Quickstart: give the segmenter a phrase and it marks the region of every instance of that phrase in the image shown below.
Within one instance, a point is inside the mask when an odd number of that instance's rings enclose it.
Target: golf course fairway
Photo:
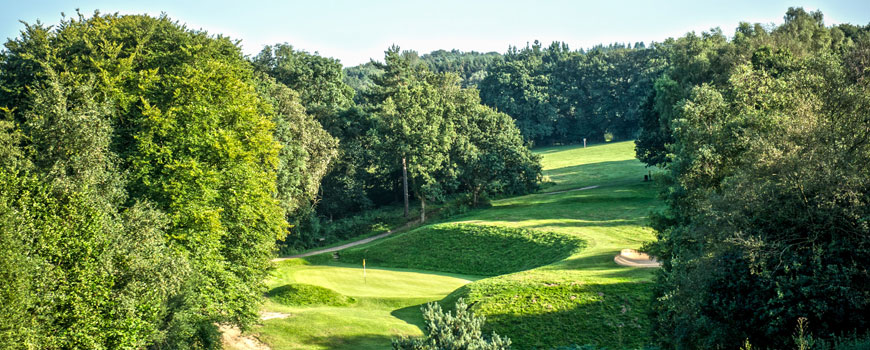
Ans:
[[[319,305],[283,305],[269,298],[263,306],[264,312],[283,313],[287,317],[265,320],[250,333],[273,349],[388,349],[392,338],[422,335],[420,306],[437,300],[449,309],[458,298],[465,298],[476,314],[487,317],[486,331],[511,338],[514,349],[549,349],[561,346],[589,344],[614,349],[638,349],[648,342],[646,313],[654,270],[615,265],[612,258],[625,248],[637,249],[655,238],[651,229],[645,226],[648,214],[660,206],[653,183],[642,181],[648,171],[634,156],[634,143],[629,141],[589,146],[566,146],[535,149],[542,157],[545,177],[550,181],[538,193],[492,201],[491,208],[477,209],[442,221],[341,251],[336,262],[331,254],[279,262],[267,283],[271,289],[294,283],[326,288],[325,294],[352,301],[339,306]],[[494,265],[479,263],[487,258],[512,260],[504,274],[493,276]],[[369,261],[364,278],[361,257]],[[475,254],[474,259],[464,259],[456,254]],[[543,248],[559,252],[548,255],[541,253]],[[457,269],[452,259],[463,262]],[[456,232],[475,233],[457,236]],[[475,272],[475,262],[482,268]]]

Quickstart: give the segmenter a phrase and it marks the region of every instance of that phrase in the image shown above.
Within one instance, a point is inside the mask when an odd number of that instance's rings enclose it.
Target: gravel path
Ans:
[[[272,259],[273,262],[278,262],[290,259],[306,257],[326,253],[338,251],[352,247],[368,243],[388,236],[398,231],[409,227],[419,222],[419,218],[410,222],[398,228],[374,236],[337,246],[294,255]]]

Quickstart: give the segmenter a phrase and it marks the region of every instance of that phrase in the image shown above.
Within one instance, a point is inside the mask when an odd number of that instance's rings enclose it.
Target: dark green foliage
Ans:
[[[662,179],[668,209],[653,216],[653,227],[658,231],[659,241],[648,246],[664,263],[655,288],[654,330],[664,346],[684,349],[739,348],[745,340],[764,349],[792,347],[794,325],[804,317],[807,321],[806,335],[818,339],[855,332],[864,333],[870,326],[870,280],[866,268],[870,251],[870,178],[870,145],[866,142],[870,136],[870,90],[865,82],[866,70],[849,68],[867,64],[853,61],[870,41],[868,31],[852,33],[848,40],[838,27],[825,28],[820,13],[789,9],[784,25],[770,29],[742,24],[730,43],[718,32],[699,36],[691,34],[670,43],[673,66],[668,75],[657,82],[652,112],[648,142],[638,145],[638,158],[667,167],[668,172]]]
[[[633,47],[625,45],[598,46],[588,51],[570,51],[565,43],[554,43],[546,48],[537,42],[520,50],[513,47],[500,59],[491,64],[487,75],[479,85],[481,97],[484,103],[506,113],[514,118],[525,139],[540,145],[579,143],[585,138],[592,142],[604,141],[606,133],[618,139],[630,139],[636,137],[641,117],[641,106],[649,94],[653,81],[665,67],[664,61],[660,59],[661,51],[654,45],[648,48],[639,43]]]
[[[421,228],[383,241],[367,247],[347,249],[340,253],[341,261],[356,263],[365,259],[371,266],[382,266],[412,268],[437,271],[489,276],[521,271],[545,265],[563,258],[586,245],[582,240],[562,234],[535,231],[526,229],[464,224],[440,224]]]
[[[306,114],[296,92],[277,82],[272,77],[259,75],[258,88],[263,98],[271,104],[275,113],[273,119],[275,125],[274,138],[281,146],[278,157],[276,190],[278,198],[286,214],[286,218],[291,227],[290,236],[298,236],[308,220],[317,219],[313,212],[318,199],[321,183],[337,153],[338,140],[325,131],[319,122]]]
[[[383,74],[382,70],[376,67],[375,63],[371,62],[368,62],[357,66],[347,67],[343,70],[345,75],[344,82],[358,93],[354,96],[358,103],[364,102],[364,100],[358,98],[362,97],[361,93],[366,91],[374,85],[373,79],[378,75]]]
[[[482,53],[473,51],[467,52],[463,52],[455,49],[450,51],[442,50],[438,50],[421,56],[420,59],[425,62],[429,66],[431,70],[437,73],[454,73],[460,77],[462,87],[476,87],[487,74],[487,70],[491,64],[501,57],[501,54],[494,52]]]
[[[452,73],[459,77],[463,88],[476,87],[487,74],[487,69],[502,55],[495,52],[482,53],[473,51],[464,52],[455,49],[450,51],[438,50],[418,56],[416,52],[412,54],[415,60],[421,61],[427,65],[432,72],[439,73]],[[375,84],[374,79],[383,72],[374,62],[369,62],[356,66],[344,68],[345,77],[344,82],[358,92],[365,92]]]
[[[424,207],[427,201],[442,201],[456,193],[470,193],[473,198],[490,195],[527,193],[535,189],[540,178],[539,160],[528,150],[512,120],[508,116],[481,105],[476,90],[462,89],[456,75],[431,72],[425,63],[413,52],[401,52],[397,46],[386,52],[386,63],[371,63],[380,73],[369,77],[371,85],[359,94],[362,105],[339,114],[335,118],[323,121],[324,128],[341,140],[338,160],[324,179],[322,201],[317,212],[331,220],[373,207],[401,201],[401,164],[404,157],[408,168],[410,192]]]
[[[308,306],[313,305],[336,306],[345,306],[356,302],[353,298],[342,295],[330,289],[318,286],[297,283],[285,285],[274,288],[266,293],[267,297],[282,305],[293,306]]]
[[[301,101],[307,112],[319,120],[332,117],[351,106],[354,93],[352,88],[344,83],[344,75],[340,62],[337,60],[302,51],[294,50],[292,46],[286,43],[265,47],[258,55],[253,58],[253,63],[256,69],[267,74],[286,86],[300,94]]]
[[[453,312],[444,312],[439,304],[431,303],[422,308],[425,325],[425,337],[421,339],[415,338],[393,339],[393,349],[398,350],[469,350],[473,349],[488,350],[509,350],[511,343],[510,339],[501,337],[494,333],[489,337],[484,337],[481,329],[485,322],[485,318],[474,316],[462,299],[458,299]]]
[[[865,335],[863,336],[851,335],[853,336],[845,336],[835,337],[832,339],[821,339],[814,341],[811,349],[816,350],[863,350],[870,349],[870,336]]]

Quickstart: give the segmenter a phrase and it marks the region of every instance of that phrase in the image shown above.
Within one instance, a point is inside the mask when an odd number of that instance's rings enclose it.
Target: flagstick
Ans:
[[[363,259],[363,263],[364,277],[364,284],[367,284],[366,277],[366,270],[365,259]]]

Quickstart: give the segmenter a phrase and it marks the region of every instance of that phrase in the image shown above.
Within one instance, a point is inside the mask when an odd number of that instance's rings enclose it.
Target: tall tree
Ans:
[[[11,122],[22,132],[20,147],[34,167],[33,173],[47,193],[56,194],[57,207],[45,207],[46,215],[68,216],[75,229],[50,231],[51,225],[62,225],[61,220],[45,220],[46,228],[24,233],[26,239],[70,240],[80,244],[61,260],[48,257],[50,271],[93,284],[94,288],[70,285],[56,290],[59,299],[46,299],[39,307],[66,308],[64,298],[76,298],[96,306],[114,294],[92,294],[92,300],[79,293],[108,291],[114,288],[135,287],[133,299],[117,298],[117,302],[140,311],[106,309],[95,313],[70,311],[60,319],[38,321],[46,327],[34,330],[38,333],[81,323],[81,341],[94,342],[89,347],[112,342],[161,348],[219,348],[216,323],[231,323],[246,327],[256,320],[265,275],[276,239],[283,237],[286,224],[276,185],[281,146],[275,139],[275,111],[257,92],[253,69],[232,40],[184,28],[166,17],[97,15],[64,19],[57,28],[28,24],[20,37],[7,42],[0,66],[0,106],[8,108]],[[138,316],[146,317],[130,324],[104,322],[100,333],[88,324],[108,313]],[[161,244],[177,255],[180,281],[165,273]],[[13,212],[29,210],[32,202],[6,204]],[[117,264],[119,272],[97,268]],[[99,333],[108,339],[102,340],[85,335]],[[126,332],[126,326],[139,327],[142,331]],[[125,280],[125,270],[139,275]],[[48,281],[61,275],[39,275]],[[42,231],[60,236],[39,237]],[[141,251],[137,250],[135,238],[141,240]],[[154,254],[154,261],[139,257]],[[60,250],[64,243],[50,243]],[[149,263],[156,269],[148,276]]]
[[[376,85],[371,92],[372,98],[381,101],[375,111],[384,142],[385,153],[394,154],[396,166],[406,162],[411,185],[421,204],[421,222],[425,220],[425,205],[427,197],[434,197],[440,194],[439,182],[434,175],[445,165],[450,145],[455,137],[453,126],[444,114],[443,94],[438,90],[444,88],[455,88],[442,77],[432,73],[424,66],[400,54],[399,48],[394,46],[386,52],[385,63],[380,67],[385,73],[375,81]]]

